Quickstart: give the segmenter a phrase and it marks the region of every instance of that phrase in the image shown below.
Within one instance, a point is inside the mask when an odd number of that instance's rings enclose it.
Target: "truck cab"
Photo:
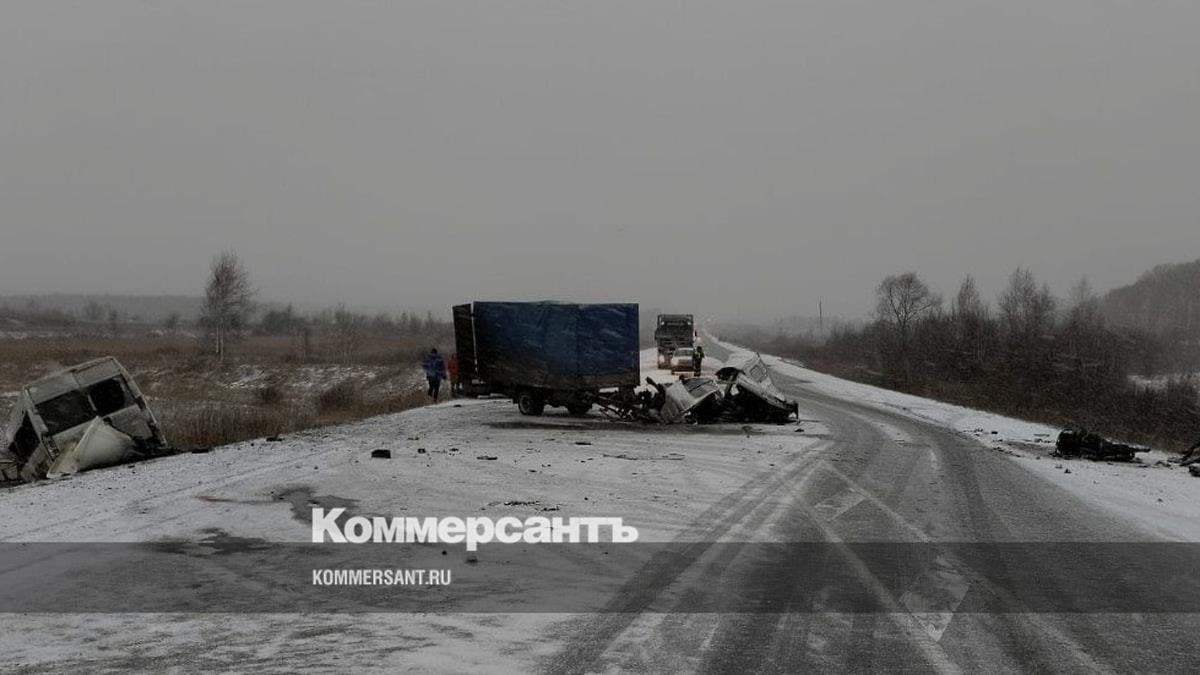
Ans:
[[[670,369],[673,355],[676,349],[694,347],[696,338],[694,326],[694,318],[692,314],[659,314],[654,336],[658,355],[658,366],[663,369]]]

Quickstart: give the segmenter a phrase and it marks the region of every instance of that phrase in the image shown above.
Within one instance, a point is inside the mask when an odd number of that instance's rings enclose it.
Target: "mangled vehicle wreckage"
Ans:
[[[765,422],[784,423],[798,413],[798,403],[782,394],[771,381],[768,369],[757,354],[734,354],[717,373],[717,378],[701,377],[686,378],[663,384],[647,378],[647,382],[656,390],[646,403],[646,408],[656,411],[658,420],[666,423],[687,422],[707,423],[724,422]]]
[[[22,480],[28,481],[64,475],[168,452],[167,444],[155,418],[128,372],[113,357],[105,357],[54,373],[22,388],[11,413],[0,455],[0,477],[7,481]]]
[[[716,373],[718,381],[726,384],[726,398],[745,419],[765,419],[769,421],[787,421],[790,416],[798,414],[798,402],[787,397],[777,389],[770,378],[769,370],[758,354],[740,353],[732,355]]]

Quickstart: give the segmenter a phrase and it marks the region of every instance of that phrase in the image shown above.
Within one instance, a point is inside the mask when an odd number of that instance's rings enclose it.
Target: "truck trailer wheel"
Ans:
[[[543,413],[545,405],[545,401],[534,392],[530,390],[523,390],[518,394],[517,403],[520,413],[525,415],[538,416]]]
[[[569,414],[573,416],[585,416],[591,409],[593,405],[589,402],[579,402],[568,404],[566,407]]]

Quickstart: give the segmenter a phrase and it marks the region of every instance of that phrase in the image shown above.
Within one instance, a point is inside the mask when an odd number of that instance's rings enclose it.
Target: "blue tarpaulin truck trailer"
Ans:
[[[620,401],[632,401],[640,377],[638,305],[634,304],[577,304],[550,302],[476,302],[453,307],[459,376],[462,392],[472,395],[499,393],[511,396],[523,414],[540,415],[546,405],[566,407],[571,414],[585,414],[595,404],[605,405]]]

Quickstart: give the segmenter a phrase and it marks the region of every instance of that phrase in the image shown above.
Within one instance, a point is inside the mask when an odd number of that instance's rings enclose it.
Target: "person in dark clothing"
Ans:
[[[703,346],[698,345],[693,349],[692,361],[694,376],[700,376],[702,363],[704,356]]]
[[[438,401],[441,381],[446,378],[446,366],[444,360],[438,352],[436,348],[432,348],[423,360],[422,367],[428,383],[427,395],[431,396],[435,403]]]

